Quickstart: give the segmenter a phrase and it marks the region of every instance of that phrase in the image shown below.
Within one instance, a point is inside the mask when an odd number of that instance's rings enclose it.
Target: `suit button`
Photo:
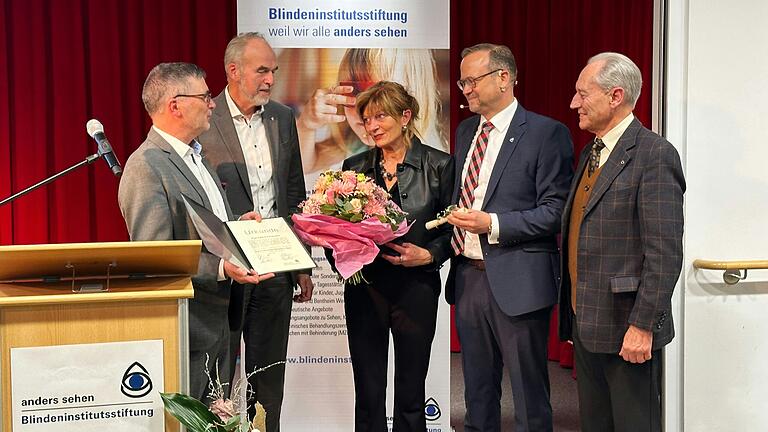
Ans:
[[[404,165],[400,164],[397,164],[397,171],[399,172],[403,172],[404,170]]]
[[[408,194],[406,193],[402,193],[401,196],[401,198],[406,199],[408,196]]]

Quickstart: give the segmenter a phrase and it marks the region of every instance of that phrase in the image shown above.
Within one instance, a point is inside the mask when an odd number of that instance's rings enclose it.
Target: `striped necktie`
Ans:
[[[494,126],[489,120],[482,125],[482,129],[475,143],[461,191],[459,199],[459,207],[470,209],[474,201],[474,191],[478,186],[480,170],[488,143],[489,134],[493,130]],[[465,230],[455,227],[451,241],[451,245],[456,255],[461,254],[464,248],[465,234]]]

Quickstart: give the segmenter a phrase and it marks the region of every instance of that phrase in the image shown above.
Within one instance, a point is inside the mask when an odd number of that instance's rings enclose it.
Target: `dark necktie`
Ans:
[[[590,158],[588,168],[588,175],[590,178],[599,166],[600,162],[600,154],[602,149],[605,148],[605,144],[603,142],[600,138],[595,138],[595,139],[590,152]]]
[[[467,209],[471,208],[474,201],[474,191],[478,185],[480,168],[482,164],[488,143],[489,134],[494,127],[491,122],[487,121],[482,125],[482,129],[475,143],[461,191],[459,199],[459,206]],[[465,230],[455,227],[451,241],[451,245],[456,255],[460,255],[464,248]]]

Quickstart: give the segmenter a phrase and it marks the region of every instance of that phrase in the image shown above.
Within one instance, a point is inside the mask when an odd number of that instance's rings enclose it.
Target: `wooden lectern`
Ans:
[[[0,246],[0,361],[2,389],[0,403],[2,407],[2,431],[12,431],[12,419],[10,353],[11,348],[159,339],[163,341],[164,373],[164,392],[186,391],[188,371],[188,342],[187,299],[194,296],[190,276],[197,272],[201,241],[183,241],[131,242]],[[166,431],[179,431],[179,424],[166,414],[165,421]]]

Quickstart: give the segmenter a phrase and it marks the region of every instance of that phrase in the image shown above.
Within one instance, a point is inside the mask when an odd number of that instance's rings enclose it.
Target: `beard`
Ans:
[[[243,96],[247,98],[247,100],[251,106],[261,106],[266,104],[270,99],[270,93],[264,93],[258,89],[254,93],[250,93],[242,81],[238,83],[239,93]]]

